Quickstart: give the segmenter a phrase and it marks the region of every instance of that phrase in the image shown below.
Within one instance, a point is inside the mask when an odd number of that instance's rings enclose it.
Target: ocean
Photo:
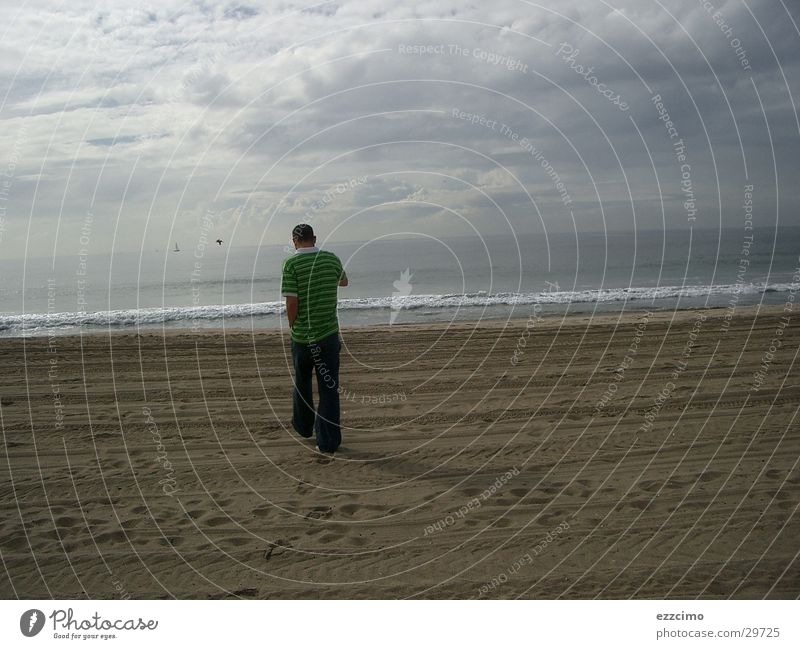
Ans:
[[[626,233],[565,233],[478,237],[388,236],[364,242],[321,244],[341,257],[351,284],[340,290],[339,318],[343,325],[393,324],[526,317],[535,310],[541,314],[784,303],[797,286],[800,228],[782,228],[662,231],[642,231]],[[167,250],[99,254],[94,250],[59,256],[0,261],[0,336],[35,336],[143,328],[281,328],[283,303],[280,294],[281,261],[288,253],[284,245],[230,247],[214,243]]]

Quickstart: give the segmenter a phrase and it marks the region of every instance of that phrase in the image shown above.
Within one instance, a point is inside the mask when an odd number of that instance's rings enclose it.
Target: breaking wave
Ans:
[[[651,301],[673,298],[695,298],[712,296],[741,295],[795,291],[800,287],[789,282],[769,285],[742,284],[707,286],[636,287],[570,291],[555,291],[524,293],[503,292],[493,293],[482,291],[464,294],[420,295],[339,299],[339,310],[429,309],[536,305],[564,305],[578,303],[597,303]],[[283,303],[274,301],[248,304],[126,309],[92,312],[65,312],[0,315],[0,331],[12,335],[18,333],[34,334],[43,330],[59,330],[86,327],[127,327],[148,326],[185,321],[219,321],[281,314],[284,309]]]

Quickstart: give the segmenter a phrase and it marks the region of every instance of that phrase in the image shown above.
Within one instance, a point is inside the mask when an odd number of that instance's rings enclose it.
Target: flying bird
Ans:
[[[219,239],[217,239],[216,242],[217,242],[219,246],[221,246],[223,242],[223,240]]]

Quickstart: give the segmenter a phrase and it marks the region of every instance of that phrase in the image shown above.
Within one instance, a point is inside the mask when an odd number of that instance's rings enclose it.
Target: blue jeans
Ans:
[[[341,443],[339,386],[339,362],[341,343],[337,332],[317,342],[305,344],[292,341],[291,346],[295,377],[294,382],[292,427],[302,436],[308,438],[315,433],[318,448],[324,452],[335,452]],[[319,396],[319,405],[316,411],[314,407],[312,377],[312,373],[316,373]]]

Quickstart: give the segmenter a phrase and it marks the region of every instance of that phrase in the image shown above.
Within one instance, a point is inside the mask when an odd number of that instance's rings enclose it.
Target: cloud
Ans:
[[[26,220],[79,222],[89,208],[110,226],[124,212],[127,237],[112,244],[132,249],[193,233],[205,209],[220,215],[215,227],[237,232],[230,244],[258,241],[265,228],[286,228],[332,187],[359,177],[370,177],[316,216],[340,238],[363,238],[393,228],[443,228],[452,209],[482,228],[496,224],[498,207],[524,227],[566,229],[603,227],[597,215],[605,213],[607,227],[631,228],[637,206],[637,224],[659,226],[663,197],[669,228],[715,227],[722,208],[724,225],[737,225],[742,185],[755,182],[762,214],[781,209],[781,223],[798,223],[797,156],[800,40],[792,7],[776,2],[618,0],[613,3],[573,0],[533,3],[509,0],[489,4],[442,0],[409,4],[378,1],[260,4],[174,0],[136,5],[79,0],[57,10],[44,1],[0,8],[7,34],[0,48],[0,76],[7,91],[0,108],[0,150],[16,153],[8,193],[3,243],[10,255],[25,248]],[[697,220],[688,221],[674,141],[683,139],[698,210]],[[32,248],[42,254],[67,245],[70,229],[48,229]],[[652,99],[658,94],[677,135],[673,138]],[[98,233],[93,244],[106,251],[113,241]],[[372,213],[371,221],[350,218],[357,209]],[[399,201],[398,205],[371,210],[372,205]],[[464,181],[487,192],[494,204]],[[0,173],[8,166],[0,154]]]

